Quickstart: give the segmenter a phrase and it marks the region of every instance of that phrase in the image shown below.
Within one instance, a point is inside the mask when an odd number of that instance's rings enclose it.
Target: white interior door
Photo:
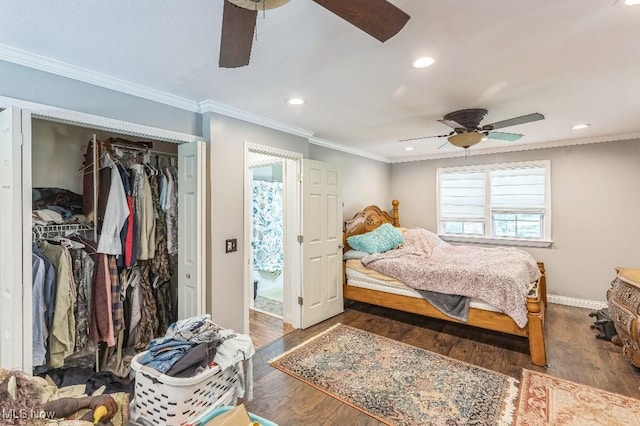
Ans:
[[[306,328],[338,314],[343,311],[343,294],[342,283],[343,279],[342,244],[342,192],[339,168],[329,163],[304,159],[303,164],[302,189],[303,195],[303,268],[302,301],[302,328]]]
[[[32,372],[31,351],[32,344],[31,321],[31,250],[25,237],[25,216],[31,212],[31,193],[24,188],[31,185],[30,168],[25,171],[29,173],[26,183],[23,174],[23,156],[28,154],[27,164],[30,165],[30,143],[26,144],[26,149],[23,155],[23,131],[22,126],[23,119],[27,120],[25,137],[30,139],[30,114],[17,108],[8,108],[0,112],[0,196],[3,206],[0,210],[0,304],[0,366],[6,369],[16,368]],[[28,262],[28,267],[23,266]],[[27,210],[23,213],[25,206]]]
[[[178,176],[178,192],[179,196],[178,207],[178,244],[179,250],[178,275],[178,318],[186,318],[205,313],[206,305],[206,289],[204,284],[206,271],[204,261],[206,253],[205,228],[205,181],[204,177],[206,161],[205,156],[206,144],[200,141],[183,144],[179,146]]]

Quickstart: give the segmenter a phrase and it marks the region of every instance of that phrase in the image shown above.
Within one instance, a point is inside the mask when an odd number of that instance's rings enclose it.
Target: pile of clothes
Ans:
[[[139,357],[138,362],[169,376],[184,378],[192,377],[213,366],[219,366],[222,371],[235,366],[238,375],[238,386],[235,391],[236,397],[244,397],[246,391],[248,400],[252,400],[252,357],[255,353],[255,349],[249,335],[236,333],[232,330],[222,328],[211,320],[210,315],[207,314],[180,320],[170,325],[164,337],[153,339],[148,350]],[[245,381],[243,364],[247,360],[247,373]]]

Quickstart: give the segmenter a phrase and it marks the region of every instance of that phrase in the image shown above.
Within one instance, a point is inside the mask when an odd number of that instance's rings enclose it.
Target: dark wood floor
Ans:
[[[250,309],[250,336],[256,349],[263,347],[291,332],[295,330],[290,324],[284,323],[282,319],[254,309]]]
[[[640,399],[640,371],[624,361],[618,347],[609,342],[595,338],[596,331],[589,328],[594,319],[588,316],[590,310],[550,304],[547,313],[547,336],[549,368],[540,368],[530,363],[527,339],[457,325],[363,304],[359,303],[352,305],[341,314],[306,330],[296,330],[258,350],[254,358],[254,401],[244,402],[248,410],[281,425],[377,425],[381,423],[353,408],[269,366],[267,361],[338,322],[352,326],[512,376],[519,379],[523,368],[545,372],[551,375]]]

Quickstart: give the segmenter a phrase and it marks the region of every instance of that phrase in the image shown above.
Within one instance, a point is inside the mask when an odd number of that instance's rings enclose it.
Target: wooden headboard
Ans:
[[[361,211],[355,214],[352,219],[345,222],[343,232],[344,230],[343,236],[344,250],[346,251],[350,249],[347,243],[347,238],[351,236],[365,233],[373,230],[386,223],[390,223],[394,226],[400,226],[398,208],[399,204],[399,200],[392,200],[392,215],[390,215],[385,211],[381,210],[378,206],[372,205],[366,207]]]

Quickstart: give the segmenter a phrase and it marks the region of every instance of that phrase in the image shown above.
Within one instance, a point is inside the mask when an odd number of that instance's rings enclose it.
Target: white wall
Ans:
[[[82,195],[83,177],[82,172],[77,172],[82,166],[87,145],[93,134],[90,129],[81,128],[68,125],[41,120],[32,120],[32,187],[56,187],[66,189]]]
[[[27,67],[0,60],[0,95],[4,96],[43,104],[110,118],[132,122],[194,135],[201,135],[202,128],[201,115],[196,113],[90,84]]]
[[[244,143],[249,142],[301,153],[308,157],[308,143],[306,139],[239,120],[208,112],[203,119],[203,132],[205,140],[209,141],[208,153],[210,173],[209,180],[209,196],[210,204],[208,214],[209,235],[207,284],[210,297],[207,308],[212,312],[213,320],[221,325],[241,332],[245,331],[244,316],[244,291],[243,274],[246,268],[243,261],[244,247],[244,216],[250,212],[244,212]],[[225,253],[225,239],[237,238],[237,252]]]
[[[352,218],[355,213],[372,204],[377,205],[381,208],[390,211],[392,207],[391,203],[393,194],[390,184],[390,174],[391,168],[389,164],[341,152],[315,145],[309,145],[309,155],[311,159],[333,163],[339,165],[343,182],[343,214],[344,220]]]
[[[244,244],[244,215],[248,213],[244,211],[244,141],[301,153],[306,158],[340,164],[343,174],[343,192],[345,218],[369,204],[377,204],[391,208],[389,185],[389,165],[375,161],[312,145],[304,138],[216,114],[210,113],[203,117],[203,134],[205,139],[210,141],[208,154],[210,170],[209,188],[210,206],[208,214],[209,222],[208,268],[210,272],[207,281],[210,297],[208,308],[213,314],[213,319],[223,326],[240,331],[245,330],[243,306],[244,291],[242,279],[245,266],[243,262]],[[226,253],[224,241],[229,238],[238,238],[238,252]]]
[[[111,137],[118,136],[112,133],[34,118],[32,122],[32,187],[56,187],[66,189],[79,194],[83,193],[83,173],[78,171],[82,166],[87,146],[94,134],[100,140],[105,140]],[[154,141],[153,150],[177,154],[177,144]],[[118,135],[132,141],[140,141],[140,138]]]
[[[606,301],[606,292],[615,274],[614,267],[619,266],[640,267],[640,141],[632,140],[489,155],[479,155],[462,158],[392,164],[391,170],[391,190],[394,197],[400,199],[400,221],[403,226],[422,227],[435,231],[436,223],[436,168],[441,167],[550,159],[551,163],[552,215],[552,238],[554,243],[550,249],[525,249],[539,261],[544,261],[547,272],[548,292],[555,295],[597,301]]]

